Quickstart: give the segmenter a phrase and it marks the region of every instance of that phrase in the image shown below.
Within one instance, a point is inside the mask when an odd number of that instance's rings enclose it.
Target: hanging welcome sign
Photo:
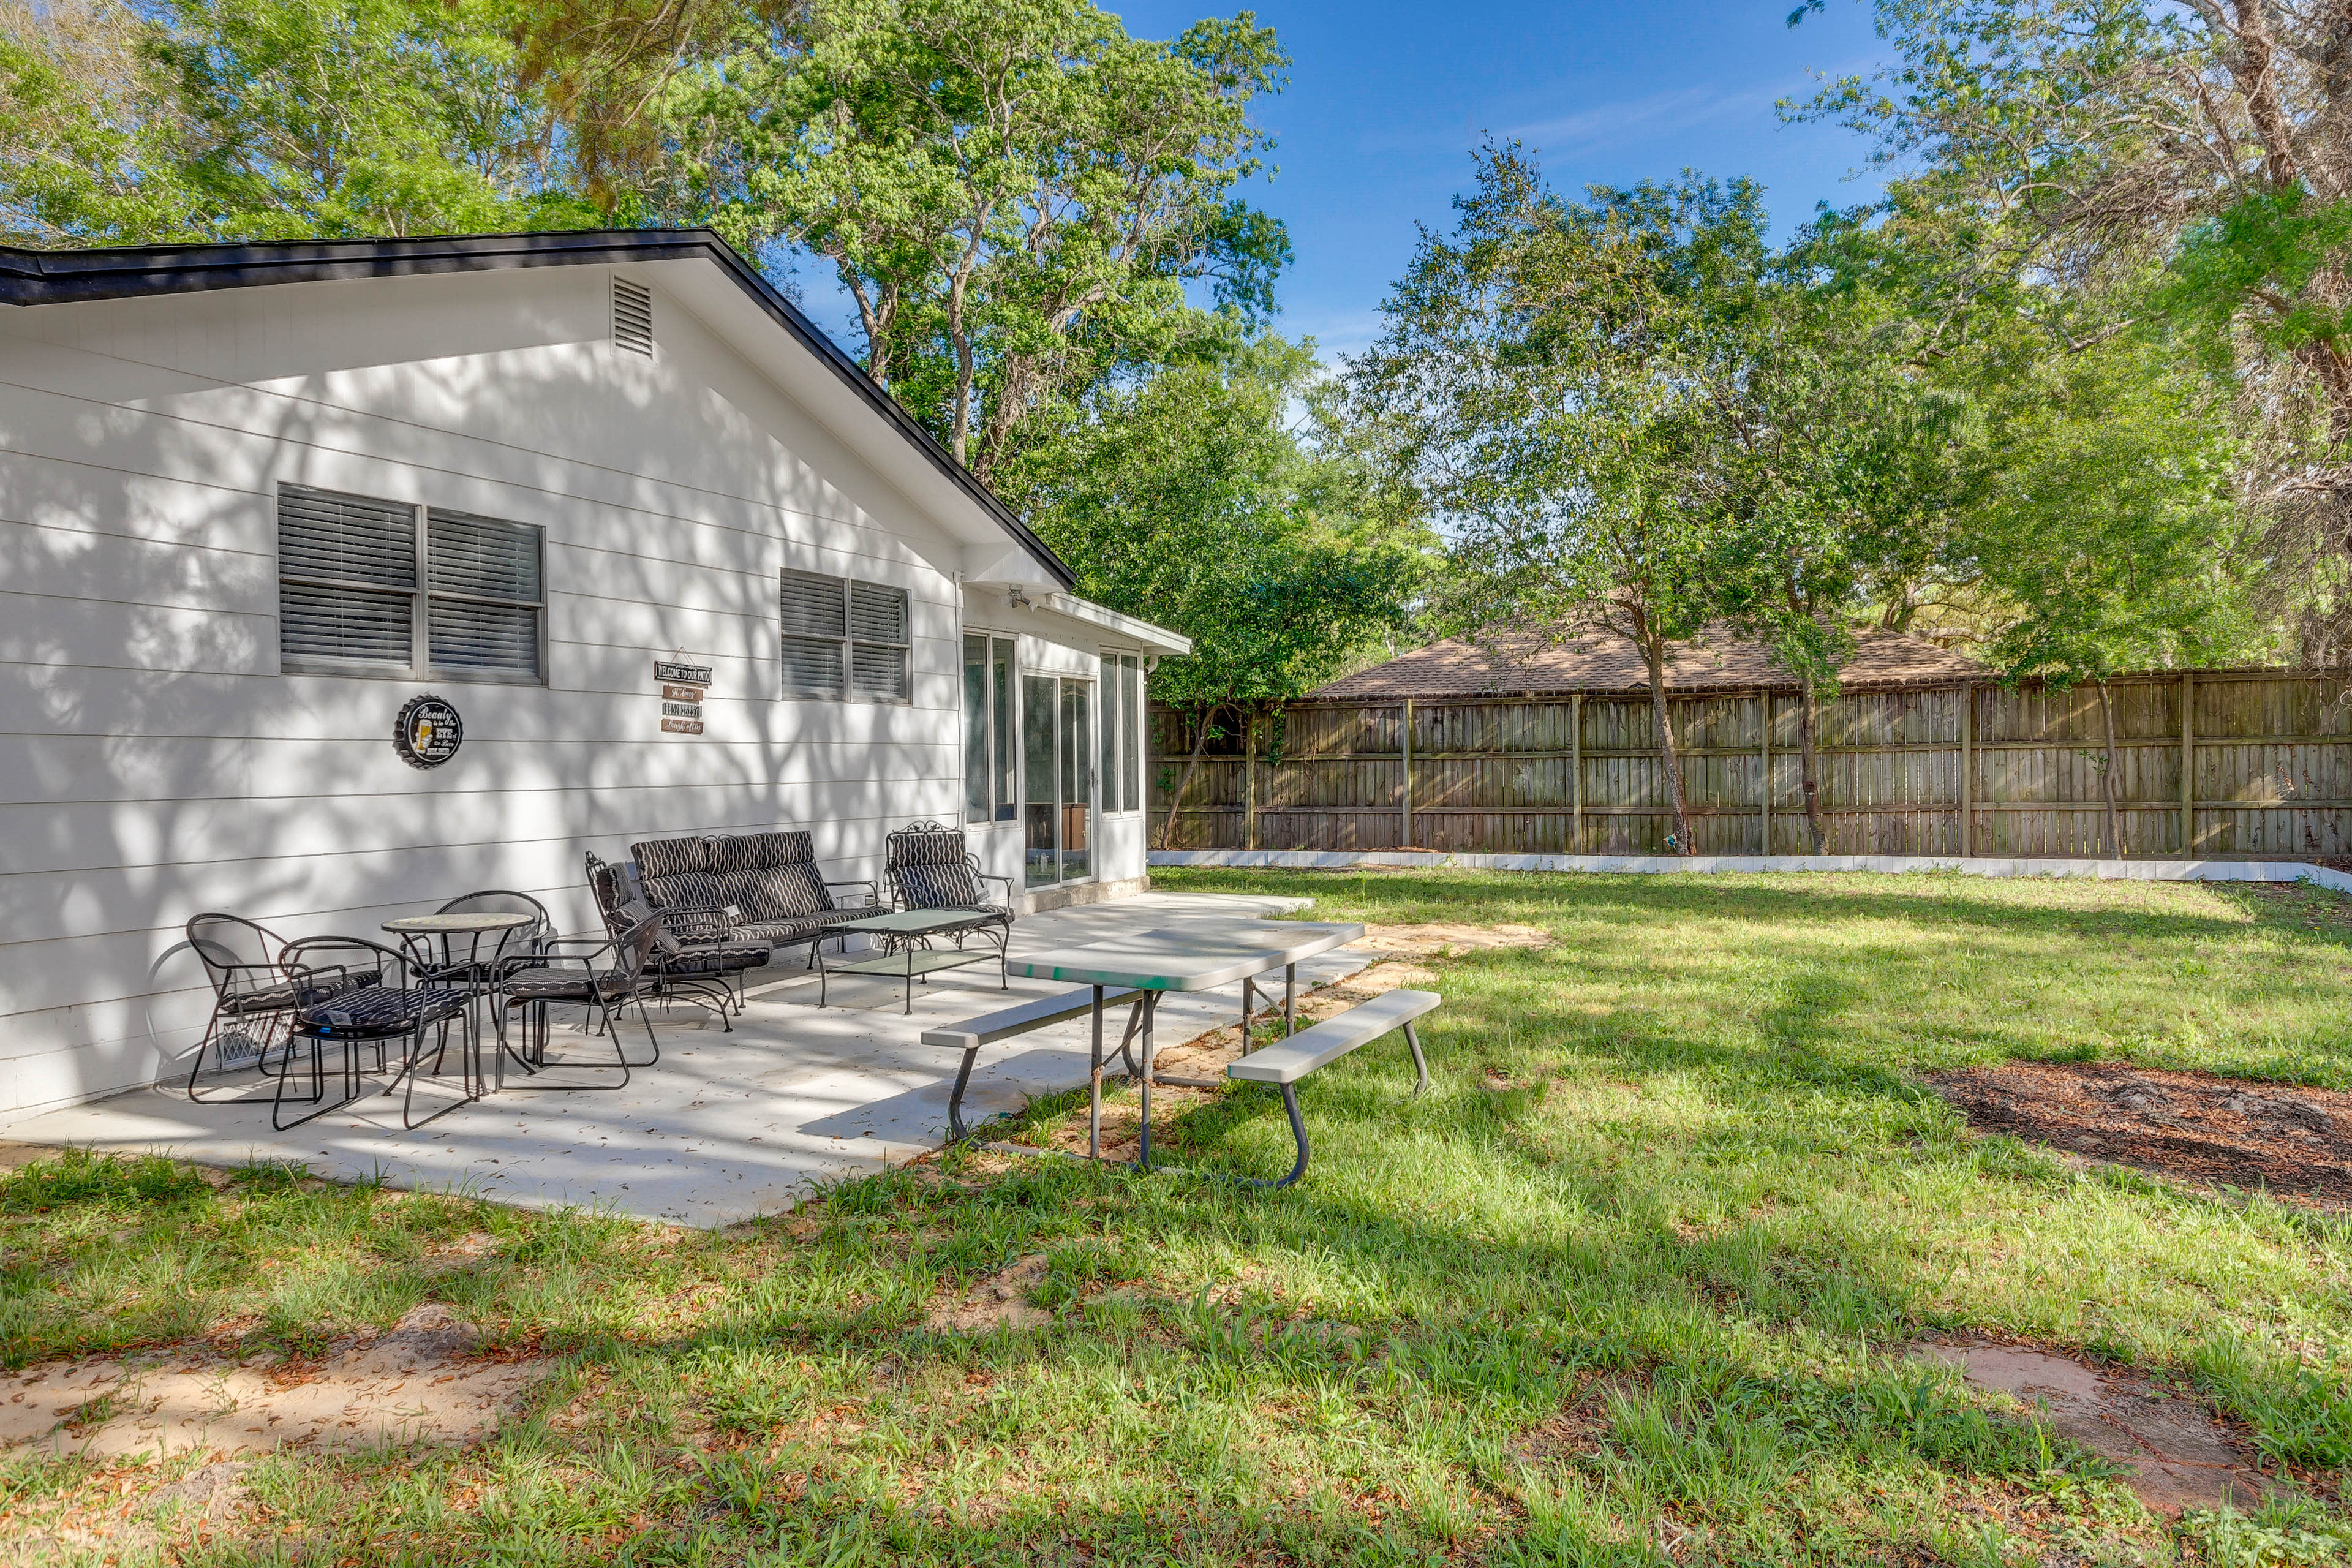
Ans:
[[[413,698],[400,709],[394,728],[394,744],[402,760],[412,768],[431,770],[456,756],[463,739],[463,722],[454,705],[436,695],[424,694]]]

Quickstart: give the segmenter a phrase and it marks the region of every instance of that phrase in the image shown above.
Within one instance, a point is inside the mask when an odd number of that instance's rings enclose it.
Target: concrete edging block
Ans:
[[[1840,872],[1896,874],[1937,871],[1997,878],[2073,877],[2148,881],[2206,881],[2309,882],[2338,891],[2352,892],[2352,875],[2299,861],[2095,860],[2068,858],[1861,856],[1687,857],[1455,854],[1398,850],[1355,852],[1231,849],[1148,852],[1151,867],[1222,867],[1236,868],[1343,870],[1360,867],[1414,868],[1530,872],[1617,874]]]

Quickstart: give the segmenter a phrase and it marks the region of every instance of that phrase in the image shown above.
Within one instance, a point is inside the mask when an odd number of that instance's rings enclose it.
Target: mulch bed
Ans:
[[[2331,1207],[2352,1206],[2352,1093],[2139,1068],[2117,1062],[2017,1063],[1932,1075],[1926,1080],[1965,1113],[1971,1128],[2015,1136],[2097,1159],[2199,1183],[2267,1188],[2278,1196],[2300,1198]]]

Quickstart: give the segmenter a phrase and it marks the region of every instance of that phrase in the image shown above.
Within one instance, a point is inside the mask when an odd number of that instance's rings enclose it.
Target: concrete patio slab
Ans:
[[[654,1016],[663,1058],[618,1092],[546,1092],[520,1089],[510,1070],[506,1089],[410,1132],[401,1128],[397,1099],[374,1096],[285,1133],[271,1130],[266,1086],[248,1074],[224,1082],[248,1084],[244,1100],[193,1104],[176,1086],[162,1085],[11,1124],[0,1136],[23,1142],[151,1153],[234,1168],[256,1160],[294,1161],[333,1179],[375,1178],[411,1190],[468,1190],[520,1205],[591,1207],[649,1220],[711,1226],[782,1211],[824,1183],[870,1173],[943,1146],[954,1054],[919,1044],[920,1030],[1068,986],[1015,977],[1001,993],[993,965],[945,972],[918,990],[908,1016],[895,982],[836,977],[827,1008],[795,961],[752,981],[752,998],[730,1035],[686,1008]],[[1197,927],[1205,933],[1299,906],[1305,900],[1150,893],[1025,918],[1013,928],[1013,952],[1031,955],[1157,929]],[[965,1103],[971,1123],[1087,1082],[1087,1024],[1080,1019],[982,1052]],[[1166,999],[1159,1009],[1158,1039],[1165,1048],[1236,1018],[1239,986]],[[1359,947],[1336,951],[1300,965],[1301,990],[1353,973],[1380,955]],[[583,1035],[558,1028],[554,1050],[594,1061]]]

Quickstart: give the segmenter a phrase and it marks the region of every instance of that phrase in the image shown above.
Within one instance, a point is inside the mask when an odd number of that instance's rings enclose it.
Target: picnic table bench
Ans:
[[[1417,1071],[1416,1097],[1428,1086],[1427,1066],[1412,1021],[1436,1008],[1443,999],[1435,993],[1399,988],[1383,994],[1230,1063],[1227,1068],[1228,1079],[1266,1084],[1278,1089],[1296,1140],[1297,1158],[1290,1173],[1276,1181],[1237,1178],[1255,1185],[1280,1188],[1292,1184],[1305,1173],[1309,1161],[1309,1144],[1297,1095],[1297,1083],[1309,1074],[1368,1043],[1402,1029]]]
[[[970,1135],[961,1117],[961,1107],[978,1050],[985,1046],[1094,1012],[1097,999],[1093,987],[1035,999],[948,1026],[923,1031],[921,1043],[963,1052],[948,1109],[951,1141],[961,1142]],[[1104,992],[1101,1000],[1106,1005],[1132,998],[1137,994],[1131,988]],[[1095,1074],[1099,1083],[1102,1055],[1097,1039]],[[1139,1022],[1139,1015],[1131,1015],[1127,1037],[1131,1038]],[[1128,1045],[1124,1038],[1119,1048],[1124,1056]]]
[[[1292,1172],[1279,1180],[1251,1184],[1285,1188],[1304,1175],[1310,1152],[1295,1088],[1300,1079],[1361,1046],[1402,1028],[1405,1032],[1418,1074],[1416,1095],[1428,1084],[1425,1061],[1412,1021],[1441,1005],[1434,993],[1401,990],[1381,995],[1251,1053],[1246,1010],[1255,977],[1276,966],[1286,971],[1285,1024],[1290,1022],[1297,962],[1362,935],[1360,925],[1281,922],[1266,928],[1207,933],[1160,930],[1011,963],[1015,973],[1088,983],[1082,989],[1037,999],[921,1034],[922,1042],[962,1053],[948,1111],[952,1140],[969,1137],[960,1109],[980,1047],[1082,1016],[1092,1016],[1089,1155],[1100,1158],[1100,1100],[1106,1058],[1101,1016],[1108,1002],[1133,1004],[1119,1052],[1142,1091],[1142,1114],[1138,1164],[1150,1169],[1150,1089],[1156,1081],[1214,1088],[1219,1080],[1160,1079],[1154,1065],[1153,1016],[1157,1001],[1167,992],[1204,990],[1236,980],[1244,982],[1244,1058],[1227,1068],[1228,1079],[1265,1082],[1281,1091],[1300,1152]],[[1127,1051],[1139,1035],[1143,1055],[1139,1071]]]

